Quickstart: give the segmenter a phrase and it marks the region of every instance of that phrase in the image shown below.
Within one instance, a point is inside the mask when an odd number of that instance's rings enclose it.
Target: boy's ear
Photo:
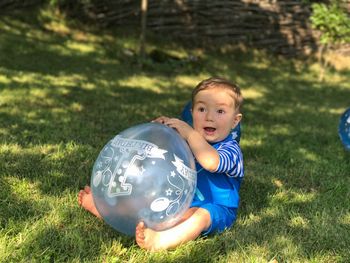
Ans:
[[[232,129],[235,128],[242,119],[242,114],[241,113],[237,113],[239,114],[235,114],[237,115],[235,116],[233,124]]]

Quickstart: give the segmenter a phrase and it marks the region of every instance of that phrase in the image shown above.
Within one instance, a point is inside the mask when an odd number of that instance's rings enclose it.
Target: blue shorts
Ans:
[[[206,231],[202,232],[202,235],[207,235],[215,233],[219,233],[232,226],[235,221],[237,217],[237,208],[232,208],[224,206],[218,204],[208,203],[198,205],[198,204],[191,206],[194,207],[199,207],[208,211],[210,215],[211,220],[211,224],[210,226]]]

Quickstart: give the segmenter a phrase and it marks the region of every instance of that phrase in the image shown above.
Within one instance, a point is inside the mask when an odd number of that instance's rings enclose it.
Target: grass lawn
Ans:
[[[279,262],[350,262],[350,153],[344,150],[337,133],[339,118],[343,111],[350,106],[350,68],[328,69],[324,83],[318,81],[319,67],[310,61],[277,58],[260,51],[224,47],[215,51],[207,51],[197,48],[189,49],[165,40],[149,41],[148,49],[156,47],[184,59],[178,61],[158,63],[147,60],[143,69],[128,50],[137,50],[138,35],[71,28],[63,21],[46,11],[32,12],[0,17],[0,262],[268,262],[275,259]],[[245,99],[241,144],[245,160],[245,178],[241,190],[242,200],[238,219],[234,227],[220,235],[196,240],[171,251],[155,253],[148,253],[138,248],[132,238],[122,235],[81,209],[76,202],[78,190],[89,182],[93,164],[100,150],[112,137],[130,126],[148,121],[160,115],[179,116],[183,106],[189,99],[191,90],[199,81],[212,75],[227,77],[241,86]],[[185,60],[189,52],[198,57],[197,61],[189,62]]]

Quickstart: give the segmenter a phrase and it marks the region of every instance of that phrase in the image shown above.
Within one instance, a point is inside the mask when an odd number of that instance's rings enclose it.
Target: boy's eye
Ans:
[[[217,111],[219,114],[223,114],[225,111],[221,109]]]
[[[205,111],[204,107],[200,107],[197,109],[201,112],[204,112]]]

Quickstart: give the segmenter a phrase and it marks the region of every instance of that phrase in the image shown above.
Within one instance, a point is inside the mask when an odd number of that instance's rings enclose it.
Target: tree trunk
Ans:
[[[145,51],[146,33],[147,18],[148,0],[141,0],[141,26],[140,41],[140,45],[139,54],[142,62],[143,58],[144,60],[145,55]]]
[[[324,56],[327,50],[328,46],[327,44],[321,44],[320,51],[319,49],[318,59],[320,67],[320,70],[319,81],[323,82],[326,68],[327,66],[327,62]]]

